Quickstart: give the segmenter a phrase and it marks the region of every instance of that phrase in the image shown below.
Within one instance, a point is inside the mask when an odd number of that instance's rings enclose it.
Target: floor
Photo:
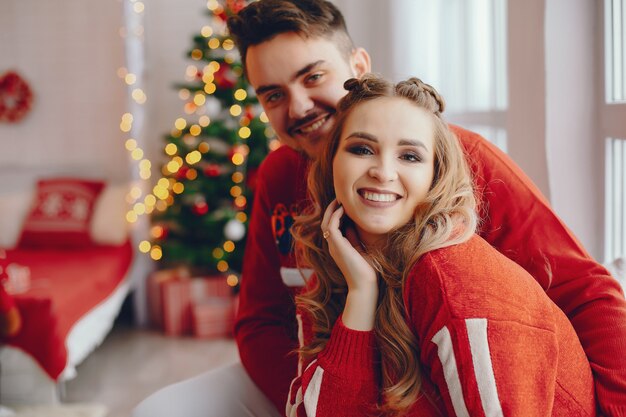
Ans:
[[[194,338],[190,336],[177,338],[164,336],[160,331],[134,328],[130,323],[118,322],[103,344],[78,367],[78,376],[66,384],[64,402],[91,402],[103,404],[109,409],[108,417],[128,417],[136,404],[151,393],[164,386],[190,377],[219,366],[237,361],[238,355],[233,339],[203,340]]]

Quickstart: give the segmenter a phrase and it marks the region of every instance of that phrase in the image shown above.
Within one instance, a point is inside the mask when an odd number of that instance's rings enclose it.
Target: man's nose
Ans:
[[[292,119],[300,119],[306,116],[309,112],[314,106],[314,102],[306,91],[298,89],[299,90],[292,91],[290,95],[289,108],[289,117]]]

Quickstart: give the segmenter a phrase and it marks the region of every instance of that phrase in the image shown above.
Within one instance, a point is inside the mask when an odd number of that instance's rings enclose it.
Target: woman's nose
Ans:
[[[396,169],[393,163],[381,160],[376,162],[373,166],[369,168],[368,173],[371,177],[376,179],[381,182],[387,182],[396,180],[398,178],[398,174]]]

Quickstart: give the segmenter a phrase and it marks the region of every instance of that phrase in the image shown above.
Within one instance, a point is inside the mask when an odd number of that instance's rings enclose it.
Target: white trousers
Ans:
[[[198,376],[165,387],[154,393],[141,402],[133,411],[132,417],[278,417],[282,415],[252,381],[240,363],[236,363],[212,370]]]

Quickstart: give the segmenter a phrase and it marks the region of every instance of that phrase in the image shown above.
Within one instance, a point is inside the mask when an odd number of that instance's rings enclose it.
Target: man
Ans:
[[[322,0],[261,0],[251,4],[227,22],[239,48],[248,78],[284,146],[269,155],[259,170],[258,183],[248,236],[241,284],[240,307],[235,331],[244,372],[237,366],[206,374],[191,382],[168,388],[142,404],[134,416],[167,415],[167,410],[155,404],[167,404],[180,415],[205,415],[235,398],[240,410],[252,410],[252,415],[275,416],[284,413],[290,383],[297,373],[297,358],[293,351],[299,343],[292,295],[303,282],[292,255],[289,230],[293,217],[306,202],[306,171],[309,158],[315,157],[332,123],[337,101],[344,95],[343,82],[350,77],[360,76],[371,69],[368,52],[353,46],[340,12],[329,2]],[[483,221],[480,234],[496,248],[529,271],[571,320],[592,364],[600,409],[607,416],[626,415],[626,304],[619,286],[600,265],[593,261],[554,213],[534,185],[509,158],[476,134],[453,126],[465,149],[476,183]],[[214,415],[250,415],[240,411],[223,411]],[[193,410],[181,411],[181,404],[195,403]],[[269,407],[266,397],[276,408]]]

